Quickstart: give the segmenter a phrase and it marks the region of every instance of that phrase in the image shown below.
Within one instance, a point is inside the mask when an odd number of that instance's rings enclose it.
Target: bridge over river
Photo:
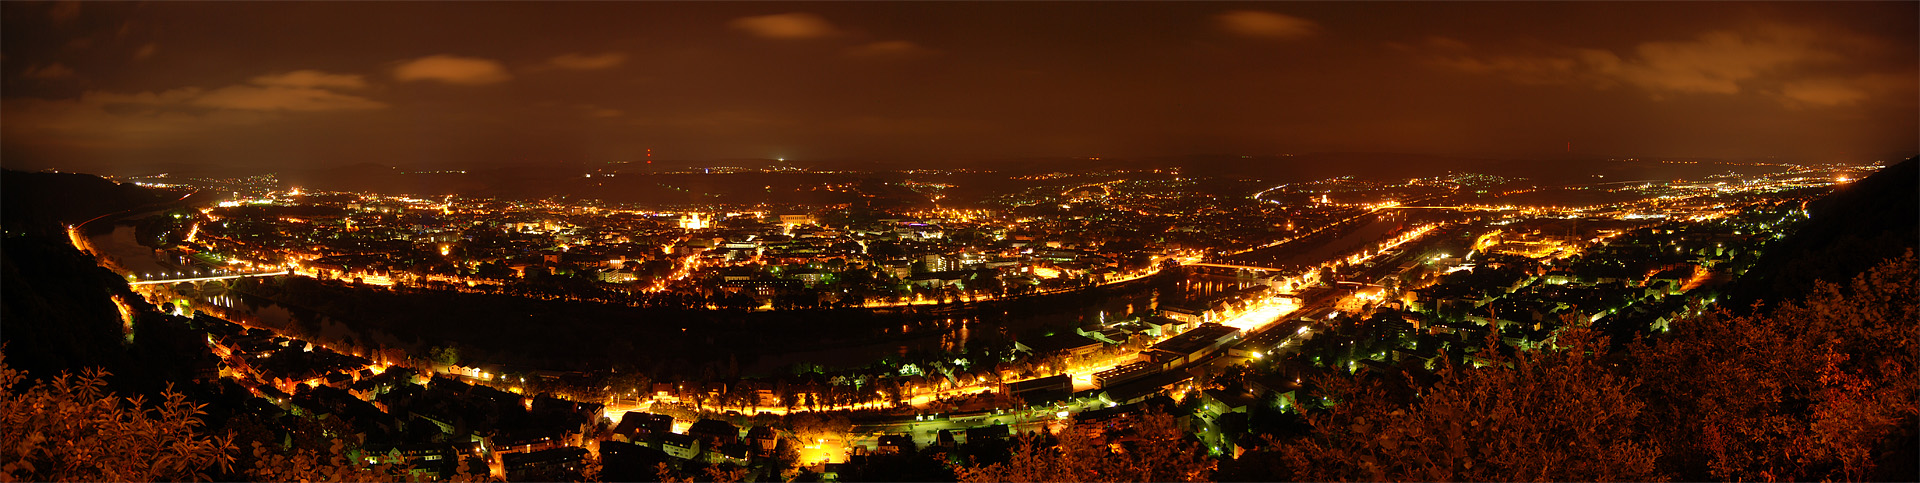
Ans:
[[[197,284],[212,281],[222,281],[243,278],[286,275],[292,272],[284,269],[252,271],[234,271],[222,269],[211,269],[153,273],[128,275],[129,285],[136,285],[191,283]]]

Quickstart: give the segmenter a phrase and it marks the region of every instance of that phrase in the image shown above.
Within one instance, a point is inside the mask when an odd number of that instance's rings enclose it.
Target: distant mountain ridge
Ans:
[[[136,185],[117,183],[94,175],[6,170],[0,173],[0,221],[7,230],[42,235],[59,235],[65,224],[83,222],[98,216],[167,200],[167,196],[160,191]]]

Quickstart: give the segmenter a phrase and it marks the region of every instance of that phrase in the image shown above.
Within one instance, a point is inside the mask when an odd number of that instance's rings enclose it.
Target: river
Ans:
[[[898,357],[914,352],[961,352],[970,339],[982,337],[1003,340],[1026,331],[1051,327],[1060,330],[1133,319],[1153,314],[1161,301],[1169,296],[1181,297],[1185,294],[1162,294],[1162,289],[1146,280],[1098,290],[1099,300],[1079,303],[1075,306],[1041,313],[1021,314],[990,304],[977,308],[966,309],[965,313],[936,318],[930,329],[915,330],[907,325],[896,330],[915,335],[909,339],[855,344],[823,349],[798,350],[766,355],[743,367],[743,375],[766,375],[776,373],[795,364],[818,364],[827,368],[844,368],[861,366],[888,357]],[[1228,286],[1244,286],[1247,281],[1209,281],[1195,284],[1181,284],[1174,290],[1185,290],[1190,293],[1224,290]],[[1060,298],[1065,303],[1076,299]]]
[[[149,273],[170,272],[177,268],[162,263],[156,250],[140,245],[135,238],[135,227],[128,225],[115,225],[111,231],[107,233],[88,237],[89,243],[97,256],[111,260],[116,265],[137,275]]]
[[[1263,266],[1284,267],[1294,266],[1299,267],[1313,266],[1351,253],[1355,250],[1405,228],[1419,224],[1427,219],[1442,218],[1450,215],[1443,213],[1409,212],[1405,210],[1387,210],[1369,215],[1370,219],[1363,224],[1345,229],[1339,236],[1330,238],[1322,237],[1309,240],[1305,243],[1291,243],[1253,251],[1232,257],[1237,260]]]
[[[1022,305],[1020,300],[989,302],[954,310],[952,314],[929,313],[905,319],[903,325],[883,329],[869,337],[849,333],[825,347],[741,354],[741,375],[773,375],[801,363],[833,368],[850,368],[913,353],[962,352],[970,341],[1002,342],[1036,331],[1058,331],[1142,317],[1154,313],[1162,301],[1197,298],[1247,285],[1245,280],[1204,280],[1198,276],[1173,285],[1143,280],[1074,293],[1046,295]],[[186,287],[150,287],[171,299],[193,299],[196,308],[252,326],[317,337],[321,341],[371,340],[383,346],[411,346],[385,334],[338,319],[340,314],[316,313],[303,309],[285,307],[267,299],[225,290],[223,284],[209,284],[204,291]],[[116,226],[111,232],[90,237],[93,248],[135,273],[178,269],[180,260],[162,260],[165,254],[137,244],[132,226]],[[589,358],[601,354],[581,354]]]
[[[1018,315],[1003,310],[996,313],[978,313],[945,318],[938,328],[908,340],[881,342],[829,349],[794,351],[761,358],[743,371],[750,374],[768,374],[798,363],[819,364],[826,367],[850,367],[862,365],[890,356],[902,356],[917,350],[955,352],[963,350],[969,337],[979,336],[976,331],[993,331],[1002,336],[1045,327],[1083,327],[1140,318],[1154,314],[1163,300],[1200,299],[1224,292],[1246,288],[1258,282],[1252,280],[1201,276],[1188,276],[1174,287],[1171,293],[1161,293],[1166,288],[1143,282],[1109,290],[1101,300],[1053,313]]]
[[[1345,255],[1352,251],[1354,247],[1378,240],[1389,233],[1405,228],[1404,219],[1395,212],[1385,212],[1374,215],[1372,221],[1339,237],[1311,247],[1306,247],[1281,262],[1290,265],[1313,265]]]
[[[353,333],[348,327],[321,314],[300,314],[265,299],[226,290],[224,283],[203,284],[201,289],[195,289],[190,286],[172,287],[147,286],[148,290],[165,296],[159,302],[184,299],[193,301],[196,308],[246,325],[282,331],[307,332],[296,327],[296,322],[305,319],[305,327],[318,327],[320,337],[332,340],[344,340]],[[88,236],[88,243],[97,256],[111,260],[115,265],[136,275],[175,271],[189,264],[184,260],[171,257],[164,252],[141,245],[137,240],[135,227],[127,224],[116,224],[111,231]],[[121,217],[125,220],[139,220],[158,211]]]

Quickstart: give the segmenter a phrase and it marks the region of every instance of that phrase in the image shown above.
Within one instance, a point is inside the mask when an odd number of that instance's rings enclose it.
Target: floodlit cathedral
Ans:
[[[689,230],[696,230],[708,228],[708,221],[702,218],[701,214],[697,213],[688,213],[680,218],[679,224],[681,228]]]

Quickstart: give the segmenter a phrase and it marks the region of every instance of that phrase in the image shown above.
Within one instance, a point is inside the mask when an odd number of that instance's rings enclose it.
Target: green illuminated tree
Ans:
[[[449,345],[447,346],[437,346],[429,349],[429,359],[434,363],[446,366],[450,366],[458,364],[461,360],[457,346]]]

